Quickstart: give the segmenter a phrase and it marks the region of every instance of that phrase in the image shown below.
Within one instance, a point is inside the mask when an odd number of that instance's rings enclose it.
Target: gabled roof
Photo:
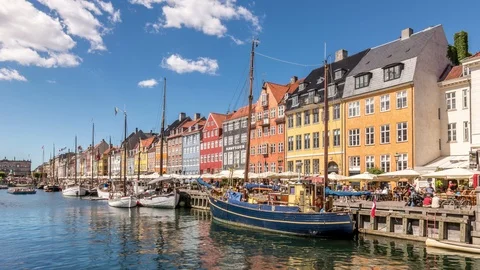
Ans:
[[[186,124],[189,123],[188,127],[185,128],[191,128],[189,127],[196,125],[197,123],[200,127],[198,129],[191,131],[185,130],[187,131],[183,132],[183,135],[186,135],[197,132],[203,127],[206,121],[207,120],[203,117],[201,117],[201,118],[187,122]]]
[[[110,147],[106,150],[105,150],[103,154],[106,155],[107,155],[114,151],[116,151],[119,149],[116,147],[111,147],[110,149]]]
[[[304,79],[299,79],[294,82],[295,83],[290,83],[283,85],[271,82],[265,82],[264,86],[269,88],[273,96],[277,102],[277,104],[281,102],[284,98],[286,93],[291,94],[297,87],[298,89],[298,85],[304,81]]]
[[[463,73],[463,66],[459,65],[458,66],[448,67],[447,73],[446,71],[445,74],[447,75],[442,76],[441,80],[439,81],[444,81],[458,78],[462,77]]]
[[[243,107],[242,107],[238,109],[238,110],[227,116],[226,122],[227,121],[228,121],[236,119],[247,116],[248,114],[248,105]],[[255,107],[254,103],[253,105],[252,103],[252,111],[254,111]]]
[[[214,113],[210,113],[210,114],[215,122],[216,122],[217,126],[217,127],[221,128],[223,126],[223,122],[226,120],[227,116],[226,114]]]
[[[150,146],[153,142],[155,138],[156,137],[152,137],[142,140],[141,141],[141,147],[148,147],[146,148],[150,147]]]

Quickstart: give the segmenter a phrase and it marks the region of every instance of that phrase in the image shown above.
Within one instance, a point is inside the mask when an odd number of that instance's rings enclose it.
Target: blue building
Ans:
[[[202,130],[205,124],[206,120],[204,117],[200,117],[200,113],[196,113],[193,120],[185,123],[183,127],[187,130],[182,135],[183,142],[182,147],[183,154],[182,157],[182,174],[187,175],[196,175],[200,174],[200,145]]]

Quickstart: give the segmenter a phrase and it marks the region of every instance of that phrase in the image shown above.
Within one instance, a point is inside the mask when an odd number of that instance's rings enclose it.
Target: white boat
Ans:
[[[113,207],[122,208],[132,208],[137,206],[137,199],[133,196],[123,196],[125,197],[120,197],[109,199],[108,202],[109,206]]]
[[[440,241],[433,239],[427,238],[426,242],[425,243],[427,247],[432,247],[446,250],[462,252],[477,254],[480,254],[480,246],[476,245],[462,243],[458,243],[449,241]]]
[[[174,191],[174,192],[167,194],[156,194],[139,199],[139,202],[140,206],[158,208],[166,208],[175,209],[178,204],[180,197],[179,193],[175,190]]]
[[[62,195],[65,196],[85,196],[86,194],[86,189],[78,185],[73,185],[65,187],[62,191]]]

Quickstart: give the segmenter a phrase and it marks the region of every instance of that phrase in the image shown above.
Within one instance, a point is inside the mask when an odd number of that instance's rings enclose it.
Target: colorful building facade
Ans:
[[[200,148],[200,173],[203,174],[208,173],[212,174],[220,172],[222,169],[222,148],[223,122],[226,120],[227,116],[226,114],[210,113],[206,121],[205,125],[203,129],[203,133]]]

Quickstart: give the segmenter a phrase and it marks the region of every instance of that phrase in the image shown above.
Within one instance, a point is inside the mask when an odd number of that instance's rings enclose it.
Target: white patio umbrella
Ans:
[[[234,172],[233,170],[232,178],[244,178],[244,170],[235,170]]]
[[[274,178],[280,176],[276,173],[272,172],[263,172],[265,173],[260,173],[259,176],[261,178]]]
[[[249,172],[248,177],[250,179],[256,179],[261,178],[260,174],[254,173]]]
[[[347,178],[349,180],[367,180],[371,181],[376,179],[377,177],[377,175],[369,173],[370,172],[364,172],[364,173],[352,176]]]
[[[416,171],[411,169],[407,169],[403,170],[385,173],[378,175],[378,177],[398,178],[406,178],[419,177],[420,175],[421,174]]]
[[[460,168],[454,168],[452,169],[448,169],[446,170],[429,173],[422,175],[422,177],[427,178],[436,178],[455,179],[467,179],[472,177],[475,173],[475,172],[466,169]]]
[[[333,172],[329,174],[328,175],[328,179],[331,180],[345,180],[349,177],[347,177],[343,175],[335,174],[337,173]]]
[[[207,174],[203,174],[199,177],[209,179],[210,178],[214,178],[214,175],[209,173],[205,173]]]
[[[294,172],[289,171],[283,172],[278,175],[282,178],[286,178],[290,179],[291,178],[298,177],[299,174]],[[302,176],[302,174],[299,175]]]

